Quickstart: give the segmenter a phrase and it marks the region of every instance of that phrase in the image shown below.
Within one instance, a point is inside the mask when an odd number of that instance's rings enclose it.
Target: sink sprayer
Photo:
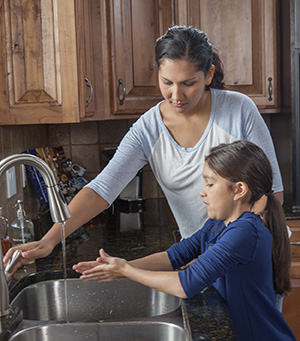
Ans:
[[[58,187],[52,171],[45,161],[36,156],[29,154],[16,154],[9,156],[0,161],[0,177],[7,170],[13,166],[22,164],[26,164],[35,167],[41,174],[46,184],[47,188],[50,211],[53,222],[65,222],[71,216],[63,196]],[[5,272],[3,261],[2,250],[0,244],[0,317],[5,316],[9,314],[9,306],[8,271]],[[17,255],[20,256],[19,252]]]

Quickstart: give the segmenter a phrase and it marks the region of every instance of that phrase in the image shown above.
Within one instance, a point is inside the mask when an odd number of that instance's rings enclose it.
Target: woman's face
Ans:
[[[206,161],[203,170],[204,185],[199,194],[203,197],[203,201],[207,210],[208,216],[213,219],[223,220],[226,225],[231,221],[235,220],[238,217],[235,217],[235,205],[234,198],[235,194],[233,188],[229,187],[229,182],[225,179],[220,176],[211,169],[207,164]]]
[[[205,86],[210,84],[214,73],[214,66],[212,66],[206,76],[205,76],[203,71],[196,71],[195,64],[183,59],[177,60],[166,59],[162,61],[159,70],[159,85],[162,95],[176,113],[192,113],[197,110],[198,106],[204,98],[203,96],[205,92]]]

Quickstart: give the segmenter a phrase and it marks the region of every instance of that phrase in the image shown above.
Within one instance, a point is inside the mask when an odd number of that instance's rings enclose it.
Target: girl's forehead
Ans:
[[[211,178],[219,176],[218,175],[208,164],[206,161],[203,168],[203,173],[202,171],[203,177],[207,178]]]
[[[229,181],[220,175],[213,169],[208,165],[207,160],[204,165],[202,175],[205,180],[224,180]]]

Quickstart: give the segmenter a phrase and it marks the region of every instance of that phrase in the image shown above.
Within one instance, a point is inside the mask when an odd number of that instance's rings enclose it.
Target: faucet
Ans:
[[[15,165],[26,164],[35,167],[41,174],[46,184],[47,188],[50,211],[53,222],[65,222],[71,216],[63,196],[58,187],[52,171],[45,161],[38,157],[30,154],[15,154],[10,156],[9,156],[0,161],[0,177],[8,169]],[[5,316],[9,314],[9,294],[7,274],[6,275],[3,263],[2,249],[0,244],[0,317]]]

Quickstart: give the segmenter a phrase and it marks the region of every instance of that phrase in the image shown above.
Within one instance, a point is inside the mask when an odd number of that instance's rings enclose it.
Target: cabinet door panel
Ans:
[[[61,104],[61,91],[59,81],[57,65],[59,65],[59,55],[55,55],[55,51],[59,51],[57,17],[53,11],[51,2],[44,2],[40,3],[31,1],[11,1],[10,5],[10,27],[6,28],[12,33],[8,37],[11,44],[12,48],[8,50],[8,60],[11,64],[10,67],[11,71],[9,79],[10,106],[13,107],[17,104],[51,102]]]
[[[166,0],[140,1],[138,0],[115,0],[110,2],[111,10],[111,25],[112,39],[111,43],[112,65],[113,103],[112,114],[124,113],[131,114],[142,113],[158,102],[162,98],[157,85],[157,70],[154,61],[154,49],[156,39],[165,32],[167,28],[173,24],[172,19],[172,0]],[[123,97],[125,90],[126,92],[125,100]]]
[[[58,123],[79,121],[77,60],[76,51],[76,38],[74,1],[70,0],[61,1],[57,0],[4,0],[0,8],[1,29],[0,36],[1,42],[5,42],[4,47],[1,43],[0,71],[5,80],[0,86],[0,109],[1,113],[0,124]]]
[[[270,109],[275,108],[279,105],[278,92],[278,81],[276,63],[276,0],[245,0],[241,1],[235,0],[175,0],[175,17],[178,24],[192,25],[198,27],[204,31],[217,50],[224,64],[225,81],[229,89],[235,90],[245,93],[251,97],[260,109]]]

